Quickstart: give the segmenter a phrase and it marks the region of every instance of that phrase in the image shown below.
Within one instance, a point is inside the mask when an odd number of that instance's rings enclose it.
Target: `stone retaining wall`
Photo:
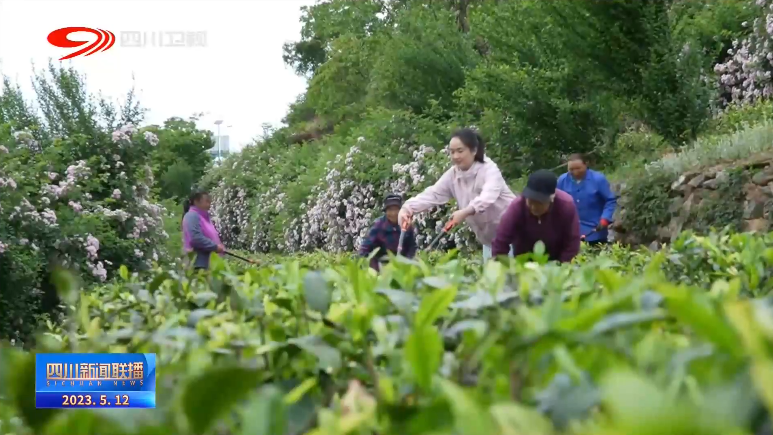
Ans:
[[[727,162],[710,167],[685,173],[669,186],[662,187],[668,189],[671,202],[668,212],[658,226],[655,240],[647,240],[639,235],[635,234],[626,227],[626,215],[640,211],[639,207],[646,208],[647,204],[626,204],[626,183],[613,184],[613,188],[620,196],[614,222],[612,226],[615,240],[625,244],[642,245],[672,242],[682,230],[689,229],[690,214],[700,208],[704,201],[711,200],[714,204],[722,200],[720,191],[723,184],[729,182],[731,172],[742,173],[744,201],[728,198],[727,207],[743,207],[743,220],[738,223],[743,231],[768,231],[771,226],[773,203],[773,154],[768,153],[755,156],[743,161]]]

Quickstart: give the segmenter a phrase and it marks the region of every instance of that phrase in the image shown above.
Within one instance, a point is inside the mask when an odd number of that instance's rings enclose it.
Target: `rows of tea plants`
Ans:
[[[121,267],[119,280],[85,292],[65,271],[54,275],[68,314],[64,325],[49,324],[37,338],[35,352],[148,352],[157,353],[157,410],[37,410],[34,404],[34,353],[6,346],[0,348],[0,433],[81,435],[92,434],[401,434],[539,435],[556,434],[771,434],[773,403],[773,305],[767,296],[773,281],[773,235],[716,233],[704,238],[685,232],[675,244],[658,252],[625,250],[619,247],[584,251],[573,265],[548,264],[540,251],[514,260],[481,264],[480,260],[459,258],[455,253],[424,255],[415,260],[394,257],[380,275],[366,268],[365,260],[319,253],[301,257],[264,257],[262,266],[249,268],[215,258],[210,274],[166,267],[141,276]]]

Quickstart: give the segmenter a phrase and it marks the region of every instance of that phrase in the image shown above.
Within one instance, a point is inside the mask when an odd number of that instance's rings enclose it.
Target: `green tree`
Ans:
[[[184,161],[178,161],[167,168],[161,177],[161,196],[164,198],[184,199],[188,196],[196,180],[196,176],[194,171],[188,163]]]
[[[140,125],[144,119],[147,110],[140,105],[136,98],[133,88],[129,91],[123,104],[118,108],[102,97],[98,98],[89,93],[83,76],[74,69],[55,65],[50,59],[47,68],[41,71],[34,70],[33,86],[37,95],[37,103],[42,116],[43,134],[49,137],[61,137],[79,134],[95,137],[105,130],[112,131],[117,127],[129,124]]]
[[[455,14],[447,8],[434,5],[428,7],[418,4],[397,12],[398,24],[389,35],[381,35],[380,48],[371,73],[368,88],[368,106],[398,109],[409,109],[416,113],[423,113],[433,102],[439,102],[441,107],[451,110],[453,103],[453,93],[464,85],[466,71],[474,66],[480,59],[468,37],[458,29]]]
[[[203,173],[212,160],[208,150],[212,148],[213,141],[211,132],[198,129],[193,119],[187,120],[177,117],[173,117],[164,122],[163,127],[151,126],[145,130],[153,132],[157,135],[159,142],[152,155],[152,167],[155,178],[160,180],[179,162],[184,162],[191,171],[193,178],[192,184],[202,177]],[[170,190],[162,186],[161,194],[162,198],[170,198],[178,194],[176,188]],[[172,172],[177,177],[181,172]]]
[[[627,101],[633,113],[669,140],[678,143],[694,138],[709,116],[709,104],[714,91],[702,78],[712,56],[706,56],[707,50],[694,38],[700,33],[686,31],[679,33],[675,31],[675,14],[672,2],[660,0],[644,0],[633,2],[622,0],[545,1],[541,6],[554,21],[556,25],[551,28],[560,47],[558,53],[585,72],[585,76],[598,78],[593,83],[599,89],[614,92],[623,100]]]
[[[293,66],[297,73],[301,75],[312,75],[316,73],[318,68],[326,62],[337,49],[332,42],[343,36],[365,37],[375,33],[383,24],[378,15],[384,12],[387,6],[384,1],[370,0],[333,0],[320,3],[313,6],[301,8],[302,14],[301,20],[303,24],[300,41],[285,44],[283,59],[289,65]]]
[[[19,130],[28,130],[35,131],[41,123],[39,118],[30,105],[25,100],[18,84],[14,86],[8,77],[3,77],[2,93],[0,93],[0,124],[13,124],[13,127]]]
[[[755,9],[748,6],[749,0],[675,0],[671,7],[673,19],[672,26],[674,35],[679,39],[696,41],[697,45],[706,51],[706,57],[710,65],[725,62],[729,57],[728,50],[732,48],[732,41],[740,39],[751,31],[752,26],[743,27],[743,23],[752,21],[755,16]]]

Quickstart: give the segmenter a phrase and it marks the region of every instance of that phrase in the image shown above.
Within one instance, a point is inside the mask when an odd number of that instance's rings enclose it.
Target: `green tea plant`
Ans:
[[[0,432],[19,434],[103,434],[108,426],[113,434],[531,434],[752,434],[769,423],[773,404],[773,339],[770,267],[773,262],[773,237],[724,232],[702,237],[685,232],[673,246],[659,251],[628,251],[618,246],[584,252],[570,265],[547,264],[541,245],[531,255],[483,264],[458,258],[457,253],[422,255],[417,259],[393,258],[380,274],[364,267],[367,261],[322,253],[300,258],[269,259],[259,268],[242,268],[214,257],[209,274],[170,266],[142,276],[121,267],[118,281],[84,292],[66,272],[55,275],[61,296],[68,306],[67,320],[62,325],[48,324],[34,352],[155,352],[158,360],[157,410],[38,410],[34,408],[34,354],[0,346]]]

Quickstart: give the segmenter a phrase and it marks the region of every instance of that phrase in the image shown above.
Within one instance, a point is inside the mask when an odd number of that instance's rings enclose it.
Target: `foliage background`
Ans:
[[[119,266],[124,265],[138,271],[148,270],[154,263],[170,258],[165,243],[169,236],[164,227],[165,208],[157,204],[157,199],[187,197],[190,187],[181,184],[195,182],[209,163],[209,156],[205,152],[211,133],[196,130],[191,122],[171,119],[163,126],[135,127],[142,123],[145,112],[130,90],[123,104],[117,105],[89,94],[82,76],[77,71],[49,64],[46,70],[34,72],[36,101],[25,101],[20,89],[6,78],[0,98],[0,281],[2,288],[0,295],[0,336],[23,341],[36,327],[40,316],[57,315],[59,301],[49,279],[50,268],[58,265],[71,269],[87,283],[103,282],[113,278]],[[177,187],[177,191],[154,188],[157,174]],[[188,167],[187,179],[163,169],[175,168],[171,161]]]
[[[666,226],[668,218],[652,201],[675,174],[653,175],[644,166],[699,140],[698,149],[712,137],[767,120],[767,103],[751,99],[732,101],[727,96],[747,85],[742,76],[753,63],[741,64],[733,46],[766,38],[767,3],[747,0],[692,1],[500,1],[488,0],[395,2],[331,0],[303,9],[301,39],[285,46],[285,62],[310,80],[307,91],[291,106],[283,125],[206,175],[204,183],[217,193],[216,214],[226,239],[233,247],[262,252],[353,250],[372,219],[380,213],[380,201],[391,191],[409,196],[430,185],[449,164],[440,156],[453,130],[467,126],[478,128],[487,142],[487,154],[497,162],[514,190],[520,189],[524,175],[537,168],[561,169],[564,157],[573,152],[588,153],[593,168],[605,171],[612,181],[627,181],[627,195],[644,200],[636,206],[652,222]],[[418,226],[424,244],[436,234],[438,224],[454,210],[451,205],[437,210]],[[468,230],[446,243],[468,251],[479,247]],[[746,45],[760,48],[753,59],[768,55],[763,41]],[[741,75],[731,84],[723,71],[733,69]],[[706,224],[720,228],[731,222],[726,219]],[[741,150],[746,138],[725,147]],[[652,230],[634,222],[637,232]]]

